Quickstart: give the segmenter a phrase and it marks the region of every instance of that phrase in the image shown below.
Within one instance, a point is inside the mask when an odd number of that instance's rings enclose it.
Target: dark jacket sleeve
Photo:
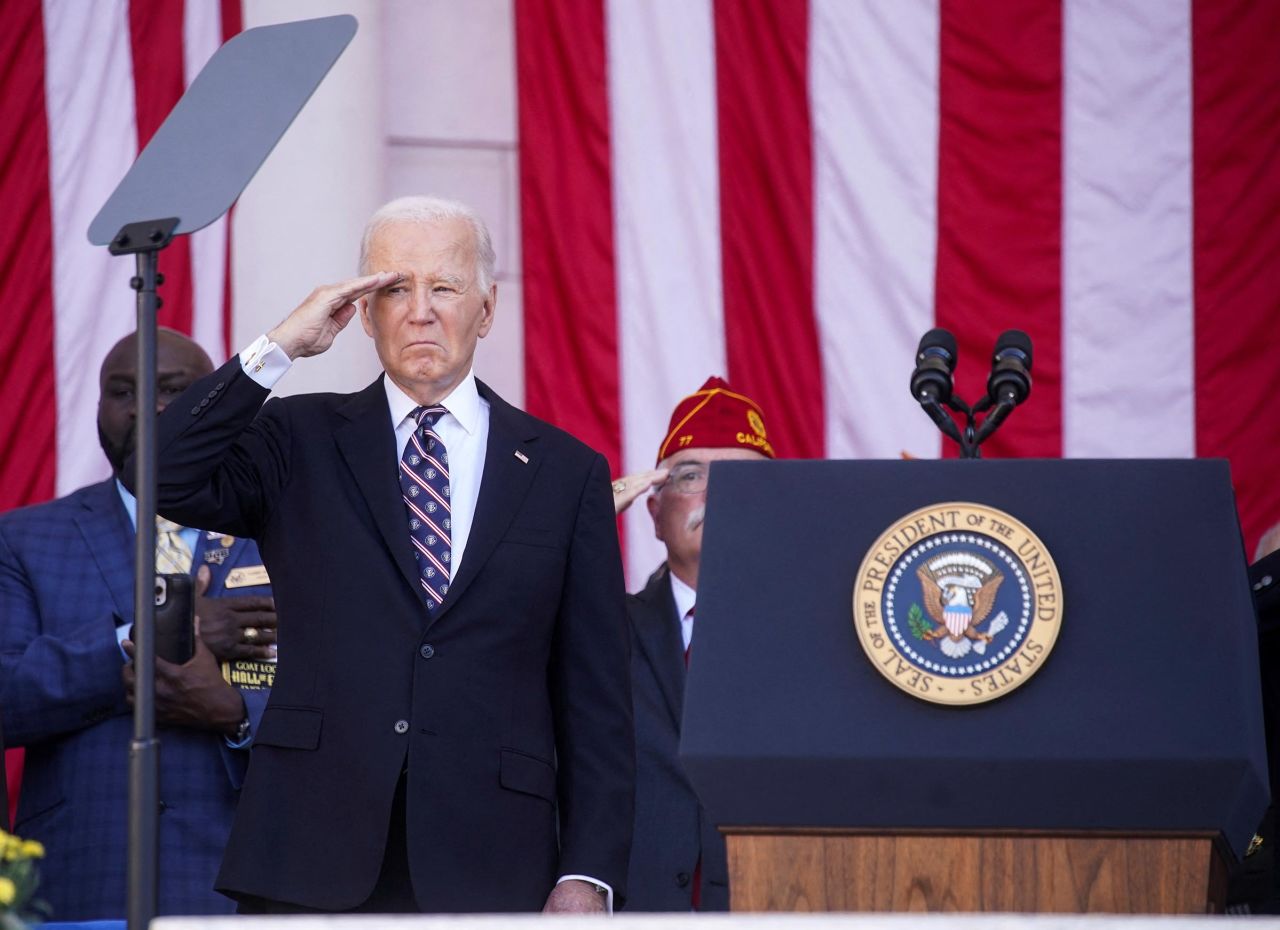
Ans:
[[[634,804],[635,762],[633,719],[629,674],[629,637],[625,609],[625,589],[607,463],[598,455],[581,494],[553,647],[551,675],[556,723],[561,819],[560,874],[586,874],[612,885],[618,907],[624,900]]]
[[[158,510],[166,517],[186,525],[221,531],[237,536],[257,538],[269,515],[271,502],[278,499],[286,477],[289,442],[285,405],[277,400],[263,407],[269,392],[244,374],[237,356],[194,384],[167,407],[159,419],[157,450],[157,480]],[[131,457],[121,478],[132,493],[134,471]]]

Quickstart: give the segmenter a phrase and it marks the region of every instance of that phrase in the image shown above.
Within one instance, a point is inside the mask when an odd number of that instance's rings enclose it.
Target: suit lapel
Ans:
[[[678,729],[681,720],[685,682],[684,647],[667,569],[664,565],[636,597],[642,614],[635,626],[638,641],[645,658],[652,668],[670,710],[674,724]]]
[[[490,403],[489,428],[482,479],[471,530],[457,576],[452,580],[444,602],[431,619],[433,624],[456,603],[477,575],[506,531],[525,497],[541,464],[535,443],[538,437],[538,428],[534,419],[510,406],[478,379],[477,387],[482,398]]]
[[[345,421],[335,431],[335,440],[372,514],[375,523],[396,565],[419,599],[424,596],[418,577],[418,568],[411,546],[408,526],[398,476],[398,455],[381,377],[352,397],[336,411]]]
[[[89,550],[109,590],[115,609],[122,620],[129,622],[133,617],[134,547],[135,535],[114,478],[88,488],[82,499],[83,509],[76,514],[75,520]]]

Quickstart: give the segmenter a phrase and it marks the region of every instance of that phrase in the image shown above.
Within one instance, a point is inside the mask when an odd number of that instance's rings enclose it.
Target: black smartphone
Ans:
[[[194,653],[194,594],[192,576],[185,574],[158,574],[155,579],[155,640],[157,656],[175,664],[183,664],[190,660]]]

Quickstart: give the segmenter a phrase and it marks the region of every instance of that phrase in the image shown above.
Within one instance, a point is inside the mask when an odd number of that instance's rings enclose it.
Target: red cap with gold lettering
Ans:
[[[685,448],[744,448],[758,452],[770,458],[777,458],[768,439],[761,411],[758,405],[748,397],[734,392],[724,380],[713,376],[706,381],[699,390],[681,400],[673,411],[667,435],[658,449],[657,462]]]

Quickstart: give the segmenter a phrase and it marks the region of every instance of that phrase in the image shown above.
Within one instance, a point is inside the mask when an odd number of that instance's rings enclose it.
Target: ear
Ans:
[[[646,505],[649,513],[654,525],[655,538],[665,543],[662,532],[658,516],[659,502],[657,494],[649,494],[646,498]]]
[[[484,338],[492,328],[495,316],[497,297],[497,282],[491,284],[483,305],[478,334],[479,338]]]
[[[360,318],[362,326],[365,332],[370,338],[374,338],[373,325],[370,317],[371,309],[371,298],[367,296],[358,299],[357,304]]]

